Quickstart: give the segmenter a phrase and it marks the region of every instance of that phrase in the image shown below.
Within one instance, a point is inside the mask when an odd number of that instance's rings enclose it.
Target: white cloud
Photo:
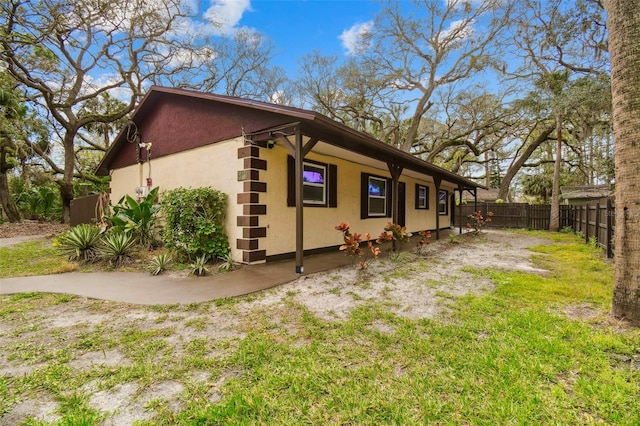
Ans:
[[[458,8],[462,8],[475,7],[482,5],[484,2],[484,0],[448,0],[446,1],[447,7],[448,9],[455,10]]]
[[[172,55],[170,65],[174,67],[179,67],[188,64],[197,67],[201,66],[208,61],[210,61],[216,57],[216,53],[211,47],[206,46],[195,50],[187,49],[180,49]]]
[[[348,55],[356,55],[363,52],[369,48],[370,44],[370,36],[373,26],[373,21],[367,21],[369,22],[355,24],[347,30],[343,31],[341,35],[338,37],[342,42],[343,47],[346,49]]]
[[[472,20],[462,19],[460,20],[452,21],[447,29],[444,30],[439,34],[438,39],[441,42],[451,42],[458,41],[470,38],[474,33],[473,25],[474,21]]]
[[[210,4],[209,8],[204,12],[203,16],[207,21],[211,23],[213,27],[212,31],[217,34],[224,35],[230,35],[235,31],[245,11],[250,11],[251,7],[250,0],[213,0]]]

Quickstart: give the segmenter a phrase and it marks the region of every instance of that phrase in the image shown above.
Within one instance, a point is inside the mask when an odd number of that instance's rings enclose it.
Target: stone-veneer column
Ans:
[[[260,158],[260,147],[248,145],[238,149],[238,158],[244,160],[243,169],[239,173],[238,179],[243,182],[243,192],[237,195],[237,203],[243,206],[243,215],[237,217],[237,226],[243,228],[243,237],[236,240],[236,248],[243,251],[243,263],[257,263],[266,261],[266,250],[260,250],[260,238],[266,237],[266,227],[259,227],[259,216],[266,214],[267,206],[260,203],[260,193],[265,193],[267,189],[267,184],[259,180],[260,170],[267,170],[267,161]]]

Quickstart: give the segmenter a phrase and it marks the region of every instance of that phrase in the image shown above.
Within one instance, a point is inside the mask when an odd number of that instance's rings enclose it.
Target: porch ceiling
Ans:
[[[323,142],[318,142],[312,150],[312,152],[333,157],[342,159],[359,164],[365,165],[380,169],[387,170],[387,163],[350,150]],[[433,182],[433,177],[429,176],[425,179],[425,175],[416,171],[408,169],[405,169],[401,175],[409,176],[431,182]]]
[[[268,143],[287,143],[281,139],[284,135],[289,142],[288,148],[294,155],[294,135],[298,130],[302,133],[304,142],[317,141],[310,151],[335,157],[383,169],[388,169],[388,165],[392,164],[403,168],[402,174],[424,179],[425,175],[430,177],[432,181],[437,179],[463,189],[483,188],[483,186],[449,171],[424,161],[414,156],[326,118],[319,115],[313,122],[303,121],[271,129],[266,129],[246,136],[254,143],[259,144]]]

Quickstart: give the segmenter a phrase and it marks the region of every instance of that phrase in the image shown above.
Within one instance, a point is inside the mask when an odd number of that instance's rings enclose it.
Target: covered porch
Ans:
[[[466,192],[476,196],[477,188],[483,188],[479,184],[420,159],[414,156],[318,114],[314,114],[299,121],[250,133],[244,135],[245,144],[269,149],[277,145],[284,147],[293,159],[295,172],[294,182],[295,198],[295,273],[299,275],[305,273],[304,226],[304,201],[303,197],[304,183],[303,175],[305,157],[311,152],[348,160],[357,163],[388,170],[391,177],[392,187],[391,220],[395,225],[400,223],[400,204],[399,189],[401,176],[428,177],[433,183],[438,194],[442,184],[446,183],[455,188],[454,199]],[[441,239],[443,232],[440,222],[440,215],[436,212],[435,218],[436,224],[433,234],[436,240]]]

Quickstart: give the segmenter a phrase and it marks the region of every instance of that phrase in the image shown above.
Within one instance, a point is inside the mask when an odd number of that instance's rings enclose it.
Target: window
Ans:
[[[429,209],[429,189],[427,186],[416,184],[415,189],[415,209]]]
[[[307,163],[305,161],[303,172],[303,197],[305,203],[326,205],[326,167],[323,165],[318,165]]]
[[[368,216],[387,216],[387,180],[371,176],[368,178]]]
[[[392,207],[392,188],[391,179],[381,176],[373,175],[366,173],[361,173],[361,194],[360,199],[361,209],[361,219],[376,217],[391,217]]]
[[[304,205],[311,207],[337,207],[337,165],[322,163],[310,160],[306,160],[303,164],[303,191]],[[288,156],[287,163],[288,184],[287,185],[287,206],[292,207],[296,206],[295,197],[295,162],[292,156]]]
[[[442,215],[448,215],[448,191],[442,190],[440,190],[438,196],[438,204],[439,214]]]

